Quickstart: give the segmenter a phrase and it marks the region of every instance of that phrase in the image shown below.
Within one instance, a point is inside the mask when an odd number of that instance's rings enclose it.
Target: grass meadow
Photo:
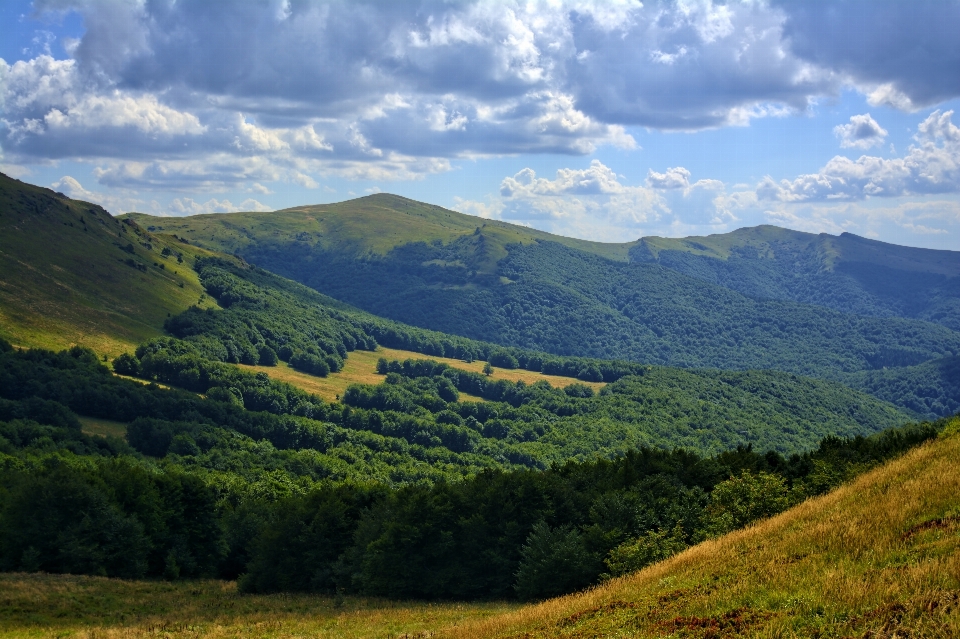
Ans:
[[[380,384],[385,377],[376,373],[376,363],[381,357],[389,360],[426,359],[441,362],[458,369],[482,374],[484,361],[465,362],[461,360],[427,355],[409,351],[378,347],[375,352],[357,350],[348,354],[343,370],[323,378],[296,371],[283,362],[274,367],[239,365],[241,369],[252,372],[263,372],[275,379],[289,383],[307,392],[315,394],[329,401],[335,401],[352,384]],[[573,383],[585,384],[597,391],[605,385],[601,382],[583,382],[571,377],[555,376],[519,369],[504,369],[495,367],[490,379],[497,380],[503,379],[513,382],[522,380],[529,385],[543,380],[555,387],[561,388]],[[484,401],[479,397],[461,393],[460,398],[464,401]]]
[[[411,603],[347,597],[339,601],[332,597],[309,595],[239,595],[234,582],[210,581],[163,582],[159,581],[129,581],[82,576],[0,573],[0,639],[40,639],[70,637],[78,639],[208,638],[274,638],[325,637],[348,639],[395,637],[426,637],[433,628],[455,626],[463,622],[506,612],[517,605],[498,603],[468,604]]]

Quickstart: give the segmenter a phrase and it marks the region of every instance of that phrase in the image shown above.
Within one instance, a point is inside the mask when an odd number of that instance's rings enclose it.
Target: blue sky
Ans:
[[[813,232],[849,232],[898,244],[960,250],[960,73],[960,1],[904,2],[640,2],[605,0],[375,2],[149,0],[5,0],[0,6],[0,172],[99,203],[115,214],[132,210],[168,215],[241,210],[273,210],[296,205],[339,201],[381,191],[571,236],[607,241],[629,241],[645,235],[702,235],[767,223]]]

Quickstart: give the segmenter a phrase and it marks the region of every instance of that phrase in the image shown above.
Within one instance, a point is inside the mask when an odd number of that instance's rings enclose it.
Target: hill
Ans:
[[[845,258],[836,262],[843,273],[886,261],[914,279],[902,287],[938,291],[936,301],[898,316],[892,302],[872,315],[843,307],[844,291],[797,300],[764,292],[764,287],[731,286],[673,268],[668,256],[682,253],[667,241],[606,245],[565,239],[502,223],[474,218],[388,195],[378,195],[333,205],[290,209],[274,214],[223,214],[174,219],[132,215],[140,224],[193,238],[200,245],[227,252],[377,315],[450,334],[556,354],[621,359],[672,366],[736,369],[771,368],[827,378],[858,371],[913,365],[960,352],[960,336],[947,318],[955,297],[957,253],[918,250],[840,238]],[[721,248],[690,249],[710,254],[715,262],[733,250],[726,246],[741,236],[713,241]],[[832,290],[833,280],[819,280],[804,270],[797,277],[815,290]],[[795,237],[793,233],[761,226],[753,235]],[[782,273],[768,270],[755,275],[763,282]],[[810,247],[791,239],[798,252]],[[670,268],[653,259],[670,261]]]
[[[939,323],[955,330],[960,329],[960,252],[898,246],[844,233],[839,236],[805,233],[769,226],[757,226],[725,234],[677,239],[646,237],[630,248],[630,261],[656,263],[687,275],[727,287],[754,298],[779,299],[819,305],[859,315],[914,318]]]
[[[193,305],[210,306],[195,272],[188,266],[195,256],[210,254],[205,250],[144,231],[131,220],[119,221],[99,206],[71,199],[47,189],[33,186],[0,174],[0,336],[22,346],[61,348],[81,343],[111,357],[149,338],[161,335],[164,319]]]
[[[960,437],[955,433],[913,451],[827,495],[813,499],[760,524],[699,545],[665,561],[581,594],[552,600],[508,614],[440,632],[440,636],[472,637],[530,637],[788,636],[951,637],[960,635],[960,476],[955,461],[960,453]]]

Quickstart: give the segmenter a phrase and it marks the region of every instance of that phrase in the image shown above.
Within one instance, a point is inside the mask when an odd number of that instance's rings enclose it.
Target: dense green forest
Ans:
[[[690,450],[635,447],[612,456],[528,468],[488,453],[510,454],[510,420],[494,417],[500,411],[551,418],[618,392],[594,397],[586,385],[559,391],[499,383],[486,391],[501,401],[457,403],[457,385],[482,383],[483,379],[449,377],[450,370],[430,361],[382,362],[386,384],[351,387],[343,405],[326,404],[287,386],[183,351],[219,385],[207,387],[207,397],[114,377],[90,351],[78,348],[59,353],[17,350],[0,341],[0,569],[174,578],[198,576],[239,577],[246,591],[317,590],[419,598],[538,598],[573,590],[666,556],[693,542],[774,513],[807,496],[823,492],[853,474],[936,434],[935,424],[893,429],[865,438],[827,437],[806,454],[759,453],[749,444],[710,456]],[[77,414],[128,422],[127,441],[84,435]],[[430,433],[404,431],[379,434],[361,428],[402,426],[430,414],[415,424],[447,427]],[[144,348],[141,363],[179,343],[169,338],[165,348]],[[624,377],[613,386],[645,378]],[[454,452],[474,445],[479,452]]]
[[[706,283],[654,264],[624,264],[548,242],[511,246],[492,276],[468,269],[469,256],[481,250],[474,245],[483,233],[443,246],[412,244],[396,248],[385,257],[320,252],[307,246],[250,248],[244,256],[247,260],[376,314],[410,324],[490,342],[559,354],[630,360],[663,365],[733,369],[770,368],[823,377],[839,373],[918,363],[960,351],[960,334],[939,325],[900,318],[871,318],[789,301],[754,299],[722,286]]]
[[[375,348],[376,344],[433,355],[462,359],[488,360],[497,367],[518,368],[593,381],[613,382],[627,375],[639,376],[656,370],[658,375],[684,376],[692,397],[700,379],[718,376],[702,371],[683,373],[630,362],[579,357],[562,357],[525,349],[507,347],[412,327],[361,312],[304,286],[255,267],[249,267],[227,259],[198,259],[195,266],[207,291],[225,310],[193,308],[166,321],[169,333],[193,343],[208,359],[252,364],[267,363],[278,357],[314,375],[337,370],[349,350]],[[904,367],[859,374],[835,375],[842,383],[902,407],[916,416],[932,417],[950,415],[960,406],[960,390],[948,367],[933,370],[926,363],[920,367]],[[777,377],[777,372],[744,372],[746,376]]]

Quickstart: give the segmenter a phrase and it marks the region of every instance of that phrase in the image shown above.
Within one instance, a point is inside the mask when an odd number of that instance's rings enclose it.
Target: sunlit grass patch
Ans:
[[[389,360],[426,359],[444,363],[454,368],[481,374],[485,363],[481,361],[466,362],[461,360],[427,355],[410,351],[378,347],[375,352],[358,350],[349,353],[342,370],[322,378],[298,371],[281,362],[275,367],[239,365],[244,370],[255,372],[264,372],[272,378],[289,383],[309,393],[315,394],[329,401],[336,401],[351,384],[380,384],[385,377],[376,373],[376,364],[381,357]],[[574,383],[585,384],[597,391],[605,385],[601,382],[584,382],[572,377],[555,376],[519,369],[504,369],[495,367],[491,380],[523,381],[528,384],[544,381],[559,389]],[[481,398],[460,392],[460,399],[464,401],[485,401]]]
[[[81,416],[79,419],[83,428],[83,432],[89,435],[95,435],[104,437],[111,436],[122,438],[126,438],[128,424],[116,421],[97,418],[85,417]]]

